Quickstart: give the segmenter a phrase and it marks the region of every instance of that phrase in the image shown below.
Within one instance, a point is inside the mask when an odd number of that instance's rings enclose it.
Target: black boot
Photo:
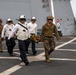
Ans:
[[[27,67],[29,64],[29,63],[30,62],[26,61],[24,62]]]
[[[36,55],[37,51],[36,51],[32,53],[34,54],[32,55]]]

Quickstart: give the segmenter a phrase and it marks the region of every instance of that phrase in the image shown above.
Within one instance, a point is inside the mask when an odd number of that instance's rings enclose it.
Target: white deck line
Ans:
[[[14,72],[20,69],[21,68],[23,67],[21,66],[18,64],[19,65],[14,65],[16,66],[12,67],[1,73],[0,74],[1,75],[9,75]],[[66,45],[76,40],[76,38],[73,39],[67,42],[56,47],[56,49],[57,49]],[[36,59],[38,60],[42,59],[43,60],[44,59],[43,54],[44,56],[44,52],[34,57],[38,58]],[[76,59],[66,59],[67,60],[69,60],[76,61]],[[65,59],[59,58],[61,59],[58,58],[59,61],[60,60],[65,60]],[[56,60],[57,58],[54,58],[52,59],[51,57],[52,61],[54,59]]]

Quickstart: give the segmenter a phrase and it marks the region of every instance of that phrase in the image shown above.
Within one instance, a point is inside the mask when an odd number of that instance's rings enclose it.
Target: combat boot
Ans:
[[[51,62],[50,59],[46,59],[48,60],[45,60],[45,62],[50,63]]]
[[[29,61],[27,60],[28,61],[24,61],[26,67],[27,66],[29,65]]]
[[[45,62],[50,63],[51,62],[48,56],[46,54],[45,56]]]

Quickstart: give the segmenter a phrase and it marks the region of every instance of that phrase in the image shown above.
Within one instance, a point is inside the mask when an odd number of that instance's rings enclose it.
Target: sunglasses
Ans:
[[[20,19],[20,21],[26,21],[26,19]]]
[[[9,21],[6,23],[11,23],[13,21]]]
[[[54,20],[52,19],[47,19],[50,20]]]

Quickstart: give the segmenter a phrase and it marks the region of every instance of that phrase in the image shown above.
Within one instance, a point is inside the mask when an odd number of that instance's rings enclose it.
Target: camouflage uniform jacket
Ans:
[[[56,26],[52,23],[51,23],[49,27],[47,23],[44,25],[43,24],[42,30],[41,39],[43,39],[45,37],[54,37],[54,32],[55,34],[55,35],[57,39],[57,40],[61,38],[60,37],[57,30]]]

